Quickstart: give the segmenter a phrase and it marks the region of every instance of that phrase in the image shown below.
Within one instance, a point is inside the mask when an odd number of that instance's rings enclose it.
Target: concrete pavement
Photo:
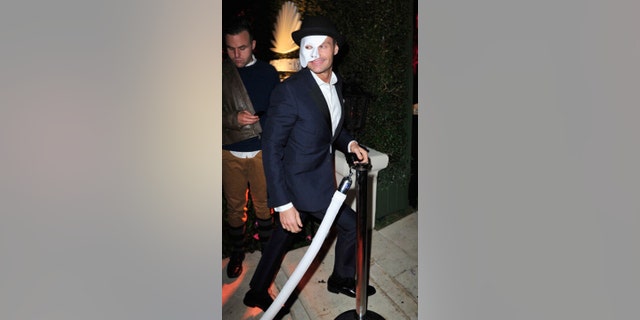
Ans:
[[[378,289],[375,295],[368,297],[367,310],[375,313],[387,320],[418,319],[418,216],[415,212],[380,230],[372,230],[371,257],[369,284]],[[325,286],[333,266],[335,238],[330,234],[322,248],[298,285],[298,296],[291,308],[291,312],[282,319],[287,320],[333,320],[341,314],[356,308],[356,300],[341,294],[330,293]],[[227,258],[222,260],[222,320],[238,320],[259,319],[263,314],[262,309],[246,307],[242,302],[245,293],[248,289],[248,284],[262,253],[258,251],[246,255],[243,274],[236,279],[229,279],[226,275]],[[309,247],[303,247],[288,252],[284,260],[275,282],[271,289],[274,296],[280,291]]]

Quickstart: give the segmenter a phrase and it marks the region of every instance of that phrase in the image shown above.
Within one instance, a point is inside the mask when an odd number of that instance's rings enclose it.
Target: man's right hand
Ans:
[[[288,208],[290,209],[279,212],[280,222],[284,230],[286,230],[293,233],[297,233],[301,231],[303,226],[299,213],[295,207]]]
[[[253,124],[259,121],[259,117],[254,115],[247,111],[240,111],[237,116],[238,120],[238,124],[241,126]]]

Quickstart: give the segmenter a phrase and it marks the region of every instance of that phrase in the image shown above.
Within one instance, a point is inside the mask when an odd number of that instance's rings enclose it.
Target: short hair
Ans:
[[[253,32],[251,24],[249,20],[242,16],[236,16],[225,26],[224,31],[224,35],[235,35],[240,33],[247,30],[251,42],[253,39]]]

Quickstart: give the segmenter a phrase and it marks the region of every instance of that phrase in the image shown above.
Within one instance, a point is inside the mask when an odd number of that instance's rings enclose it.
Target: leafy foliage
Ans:
[[[391,183],[408,183],[410,176],[410,156],[409,131],[412,103],[411,81],[412,73],[413,1],[383,1],[365,0],[360,1],[336,2],[331,16],[347,39],[346,45],[340,49],[342,54],[337,62],[337,67],[347,83],[359,83],[366,92],[371,94],[365,127],[358,139],[364,144],[389,155],[389,166],[384,170],[380,171],[378,187],[382,188]]]

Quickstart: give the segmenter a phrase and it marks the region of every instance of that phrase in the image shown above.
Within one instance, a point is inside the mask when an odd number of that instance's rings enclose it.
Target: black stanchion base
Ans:
[[[362,318],[361,319],[356,311],[357,310],[352,310],[344,312],[338,316],[335,320],[358,320],[362,319],[373,320],[385,320],[383,317],[372,311],[368,310],[367,310]]]

